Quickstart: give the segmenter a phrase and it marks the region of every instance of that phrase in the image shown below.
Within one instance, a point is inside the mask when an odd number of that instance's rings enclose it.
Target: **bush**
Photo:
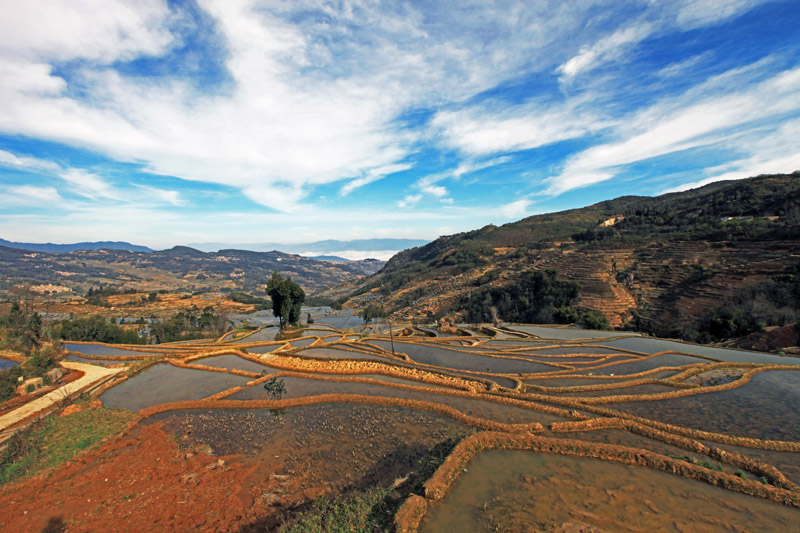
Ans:
[[[763,328],[750,313],[743,309],[737,309],[729,307],[725,307],[719,310],[711,312],[707,320],[707,331],[714,340],[722,340],[731,338],[744,336],[754,332],[761,331]]]
[[[607,330],[611,329],[608,319],[600,312],[596,310],[589,310],[581,313],[580,319],[580,323],[589,329],[598,330]]]

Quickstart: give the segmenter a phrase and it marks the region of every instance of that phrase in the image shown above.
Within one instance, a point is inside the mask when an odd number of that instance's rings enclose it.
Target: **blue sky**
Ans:
[[[124,240],[157,248],[199,242],[253,243],[389,237],[426,239],[631,194],[653,195],[719,180],[800,169],[800,14],[797,1],[719,0],[545,2],[241,0],[3,0],[0,13],[0,237],[20,241]]]

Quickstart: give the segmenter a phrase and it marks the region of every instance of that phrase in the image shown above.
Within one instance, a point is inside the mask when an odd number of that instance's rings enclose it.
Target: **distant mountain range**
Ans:
[[[227,290],[261,291],[274,270],[291,277],[310,294],[378,271],[385,263],[377,260],[333,262],[317,260],[276,251],[258,252],[239,250],[225,250],[209,253],[183,246],[160,251],[138,252],[116,249],[78,250],[67,253],[35,252],[0,245],[0,293],[22,283],[37,286],[50,284],[68,288],[78,294],[83,294],[91,287],[99,286],[150,291],[163,289],[172,291]]]
[[[385,260],[400,251],[424,245],[430,241],[418,239],[361,239],[348,241],[328,240],[306,243],[269,243],[247,244],[207,243],[189,245],[189,247],[205,252],[216,252],[222,250],[237,250],[261,252],[278,251],[288,254],[295,254],[320,260],[339,262],[356,261],[371,258]],[[68,244],[12,242],[0,238],[0,246],[46,253],[64,253],[85,250],[124,250],[134,252],[153,252],[154,250],[145,246],[135,245],[127,242],[115,241],[84,242]]]
[[[217,251],[225,249],[237,249],[255,251],[272,251],[276,250],[286,253],[292,253],[305,256],[335,256],[341,259],[363,259],[367,257],[376,257],[380,259],[387,259],[396,252],[425,245],[430,241],[418,239],[373,238],[375,239],[337,240],[325,240],[307,243],[251,243],[247,244],[203,243],[190,244],[194,248],[208,252]],[[374,252],[373,256],[366,252]]]
[[[54,253],[64,253],[82,250],[99,250],[103,249],[118,250],[125,250],[135,252],[152,252],[153,250],[147,247],[132,244],[127,242],[115,241],[84,242],[69,244],[39,243],[30,243],[14,242],[0,239],[0,246],[39,252]]]

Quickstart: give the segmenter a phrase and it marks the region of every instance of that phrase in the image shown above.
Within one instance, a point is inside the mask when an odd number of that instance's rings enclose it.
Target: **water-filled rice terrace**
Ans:
[[[159,423],[187,449],[224,456],[235,455],[252,466],[251,491],[261,516],[276,516],[324,494],[336,495],[377,486],[400,485],[431,446],[456,435],[462,439],[418,492],[410,494],[394,516],[399,531],[492,531],[571,530],[790,531],[800,524],[800,359],[761,353],[696,346],[627,334],[537,326],[467,327],[445,332],[434,329],[378,327],[338,330],[345,322],[312,326],[297,337],[279,342],[270,328],[213,342],[146,346],[110,346],[69,343],[70,359],[104,365],[129,365],[130,371],[98,392],[104,405],[138,411],[141,427]],[[285,390],[276,392],[272,385],[279,381]]]

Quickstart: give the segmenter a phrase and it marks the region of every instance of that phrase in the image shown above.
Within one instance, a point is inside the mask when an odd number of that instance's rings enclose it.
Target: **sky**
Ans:
[[[324,239],[407,238],[429,239],[631,194],[653,195],[690,188],[718,180],[800,170],[800,7],[797,0],[488,1],[160,0],[3,0],[0,4],[0,238],[26,242],[127,241],[157,249],[191,243],[311,242]]]

